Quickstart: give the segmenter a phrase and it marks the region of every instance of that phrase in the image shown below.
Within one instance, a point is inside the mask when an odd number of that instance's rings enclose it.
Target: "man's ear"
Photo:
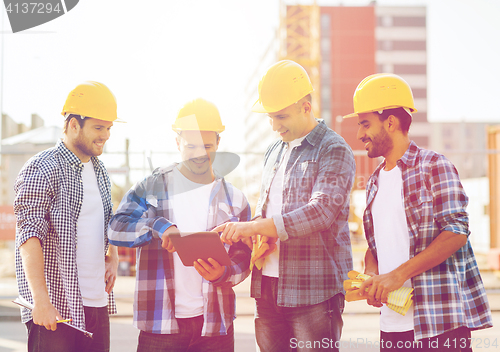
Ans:
[[[399,120],[396,116],[392,115],[390,115],[387,119],[388,127],[388,131],[392,132],[396,131],[399,127]]]
[[[78,129],[79,131],[80,126],[77,120],[77,117],[72,117],[69,122],[68,125],[68,130],[74,133],[77,133]]]
[[[218,148],[221,138],[219,134],[217,134],[217,140],[216,147]]]
[[[312,105],[310,101],[306,100],[302,103],[302,108],[304,112],[304,113],[309,114],[312,112]]]
[[[177,147],[180,152],[180,141],[179,143],[180,136],[181,135],[177,134],[176,139],[175,137]]]

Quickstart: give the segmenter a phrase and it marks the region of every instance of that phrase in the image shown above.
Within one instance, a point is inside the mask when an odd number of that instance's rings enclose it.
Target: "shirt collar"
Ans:
[[[306,140],[313,146],[314,146],[319,142],[321,141],[328,128],[325,123],[324,120],[319,120],[317,119],[315,120],[319,122],[311,132],[307,135],[306,136]]]
[[[415,166],[419,148],[413,141],[410,141],[410,145],[409,146],[402,157],[401,158],[397,160],[397,166],[399,167],[403,170],[402,166],[401,164],[405,165],[407,168]],[[377,176],[382,168],[384,168],[386,164],[386,160],[384,159],[377,167],[374,172],[373,174]]]
[[[415,166],[419,148],[418,147],[413,141],[410,141],[410,144],[403,156],[398,160],[398,163],[402,163],[406,165],[407,167],[411,167]]]
[[[70,150],[66,147],[62,139],[59,139],[56,144],[56,148],[61,154],[66,161],[73,167],[79,168],[81,169],[83,168],[83,164],[81,160]],[[91,160],[94,166],[95,169],[96,166],[95,157],[91,157]]]
[[[318,142],[320,142],[323,136],[327,130],[328,128],[323,120],[315,119],[319,122],[315,127],[315,128],[306,135],[304,139],[300,145],[304,144],[304,140],[305,140],[314,147]],[[287,142],[280,141],[281,142],[282,148]]]

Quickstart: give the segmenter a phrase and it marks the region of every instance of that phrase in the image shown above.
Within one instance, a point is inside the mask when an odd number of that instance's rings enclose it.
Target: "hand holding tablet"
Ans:
[[[170,241],[177,252],[182,262],[186,266],[193,266],[195,261],[201,264],[202,263],[197,260],[202,259],[207,265],[212,264],[209,260],[210,257],[218,263],[221,267],[231,265],[231,261],[227,252],[219,236],[218,232],[196,232],[192,233],[184,232],[180,233],[172,233],[168,235]]]

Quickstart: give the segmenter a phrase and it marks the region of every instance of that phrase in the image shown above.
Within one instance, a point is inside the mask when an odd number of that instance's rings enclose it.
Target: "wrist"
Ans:
[[[257,219],[255,220],[250,222],[250,228],[252,235],[255,234],[259,234],[262,232],[258,229],[260,229],[260,223],[259,219]]]
[[[42,306],[46,305],[50,305],[51,303],[49,296],[47,292],[37,292],[39,293],[32,292],[33,302],[34,305]]]
[[[403,283],[409,279],[412,278],[406,274],[403,266],[401,266],[393,270],[391,274],[400,282]]]

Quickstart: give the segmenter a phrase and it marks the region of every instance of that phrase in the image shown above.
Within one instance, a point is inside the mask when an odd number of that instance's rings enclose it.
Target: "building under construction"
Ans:
[[[361,142],[356,139],[357,123],[355,119],[345,119],[341,117],[352,112],[352,97],[356,87],[363,78],[374,73],[387,72],[400,75],[409,83],[413,90],[417,110],[410,132],[411,137],[420,147],[429,147],[430,130],[427,121],[427,65],[426,42],[426,7],[393,7],[377,6],[357,7],[305,5],[287,5],[282,1],[280,5],[280,25],[274,40],[263,57],[262,61],[248,85],[248,105],[252,104],[257,98],[258,81],[266,68],[276,61],[286,59],[294,60],[300,64],[308,71],[315,90],[312,95],[313,109],[315,117],[323,119],[329,126],[343,137],[355,152],[357,169],[355,189],[364,189],[365,183],[380,160],[368,158]],[[263,117],[251,112],[246,119],[246,150],[249,154],[246,170],[249,181],[247,193],[251,203],[255,203],[259,191],[262,156],[266,148],[275,138],[267,123],[263,123]]]
[[[442,128],[443,135],[438,135],[442,129],[433,130],[427,119],[427,34],[426,7],[397,7],[379,6],[373,1],[370,6],[358,7],[336,6],[318,6],[315,1],[307,5],[288,5],[280,1],[280,24],[275,37],[269,46],[247,87],[247,98],[248,112],[258,96],[257,88],[260,77],[270,65],[279,60],[288,59],[296,61],[307,70],[315,89],[312,95],[314,115],[342,136],[353,149],[356,161],[356,178],[353,190],[364,190],[367,180],[381,160],[368,158],[362,142],[356,139],[357,119],[342,119],[353,110],[352,97],[359,82],[369,75],[376,73],[394,73],[404,78],[412,88],[417,112],[413,114],[410,136],[420,147],[441,150],[448,150],[447,146],[433,146],[430,139],[445,141],[444,134],[451,127]],[[480,154],[473,155],[465,150],[451,152],[450,159],[465,164],[473,165],[467,173],[479,178],[486,173],[486,152],[490,155],[488,161],[488,177],[490,190],[489,205],[484,213],[491,221],[489,240],[489,267],[500,270],[500,223],[497,219],[499,211],[498,161],[500,154],[496,154],[500,132],[498,128],[488,129],[488,152],[486,147],[487,124],[475,124],[469,132],[483,129],[482,138],[476,138],[469,133],[476,142],[485,146],[475,147]],[[246,118],[246,170],[247,186],[245,191],[253,208],[258,199],[263,160],[262,157],[268,145],[277,138],[269,127],[266,117],[251,112]],[[356,232],[361,232],[360,216],[352,214],[359,226]],[[485,232],[476,235],[487,237]],[[465,127],[460,123],[459,130]]]

